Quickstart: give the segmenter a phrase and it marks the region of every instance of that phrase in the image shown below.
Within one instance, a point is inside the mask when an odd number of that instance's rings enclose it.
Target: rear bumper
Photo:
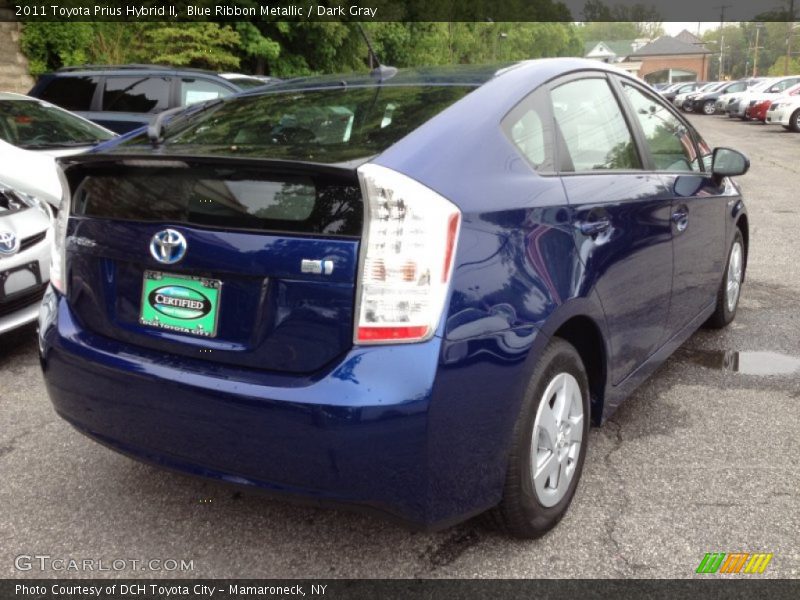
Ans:
[[[450,376],[437,376],[442,340],[437,337],[423,344],[354,348],[326,372],[307,377],[290,377],[249,370],[236,371],[215,364],[166,355],[125,345],[83,330],[64,300],[51,290],[44,299],[40,328],[41,359],[48,391],[57,412],[82,432],[119,451],[168,468],[319,502],[361,506],[388,514],[415,527],[430,529],[445,527],[487,509],[499,501],[503,484],[507,446],[513,424],[513,401],[506,411],[481,396],[489,386],[497,390],[496,378],[479,384],[461,376],[463,386],[437,382]],[[480,407],[469,409],[471,389]],[[463,404],[463,414],[454,414],[453,405]]]

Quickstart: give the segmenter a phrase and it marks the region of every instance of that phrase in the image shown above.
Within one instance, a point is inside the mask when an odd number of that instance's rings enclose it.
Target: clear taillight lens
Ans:
[[[452,270],[461,217],[460,209],[434,191],[398,172],[373,164],[368,164],[357,169],[366,206],[366,217],[361,252],[358,284],[356,325],[354,340],[356,344],[415,342],[429,339],[435,332],[444,308]]]
[[[54,224],[53,241],[51,249],[50,281],[54,288],[63,294],[67,294],[66,269],[66,238],[67,226],[70,210],[70,195],[68,182],[60,167],[57,167],[58,174],[62,187],[62,197]]]

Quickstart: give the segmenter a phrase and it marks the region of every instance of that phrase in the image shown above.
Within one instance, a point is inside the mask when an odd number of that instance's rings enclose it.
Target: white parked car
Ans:
[[[775,80],[775,78],[760,78],[756,79],[752,79],[748,81],[748,88],[744,91],[728,93],[722,95],[717,99],[715,107],[718,114],[728,114],[729,117],[733,117],[730,110],[742,97],[755,92],[763,90],[770,86]]]
[[[780,96],[774,103],[770,105],[766,115],[766,124],[779,124],[786,128],[796,132],[800,132],[800,96]]]
[[[52,200],[40,189],[36,196],[16,190],[0,181],[0,335],[35,321],[38,316],[40,302],[49,280],[50,253],[53,213],[48,203],[42,199]]]
[[[270,84],[280,83],[282,79],[261,75],[250,75],[239,73],[220,73],[219,76],[235,84],[243,90],[247,90]]]
[[[33,195],[45,194],[48,201],[60,202],[61,186],[56,172],[55,158],[87,151],[98,144],[112,139],[116,134],[68,111],[44,101],[15,93],[0,93],[0,182],[15,190]]]
[[[734,117],[738,117],[743,120],[747,120],[746,113],[747,108],[759,101],[773,97],[776,98],[786,90],[800,82],[800,75],[794,75],[771,79],[766,85],[755,86],[743,94],[735,105],[730,105],[729,116]]]

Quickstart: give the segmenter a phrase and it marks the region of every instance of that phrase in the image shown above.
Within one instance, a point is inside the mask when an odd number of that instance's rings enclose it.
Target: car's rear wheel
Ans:
[[[716,112],[715,103],[712,99],[704,102],[702,106],[702,110],[705,115],[712,115]]]
[[[730,249],[726,268],[717,296],[716,309],[707,322],[707,326],[715,329],[724,327],[734,320],[738,306],[744,274],[745,258],[745,250],[742,233],[737,229]]]
[[[589,422],[589,401],[588,380],[584,366],[575,348],[561,338],[553,338],[544,351],[527,388],[518,420],[515,425],[502,502],[489,515],[497,526],[509,534],[523,538],[538,538],[556,525],[564,515],[574,495],[581,473],[587,446]]]
[[[800,132],[800,108],[791,115],[789,122],[789,127],[792,131],[796,132]]]

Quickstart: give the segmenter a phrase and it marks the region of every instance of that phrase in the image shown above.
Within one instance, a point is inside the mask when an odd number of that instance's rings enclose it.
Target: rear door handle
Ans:
[[[583,221],[576,224],[581,233],[588,236],[595,236],[606,231],[611,227],[611,223],[609,217],[601,217],[593,221]]]
[[[682,232],[686,230],[688,226],[689,218],[688,207],[682,206],[675,210],[672,214],[672,221],[675,223],[677,231]]]

